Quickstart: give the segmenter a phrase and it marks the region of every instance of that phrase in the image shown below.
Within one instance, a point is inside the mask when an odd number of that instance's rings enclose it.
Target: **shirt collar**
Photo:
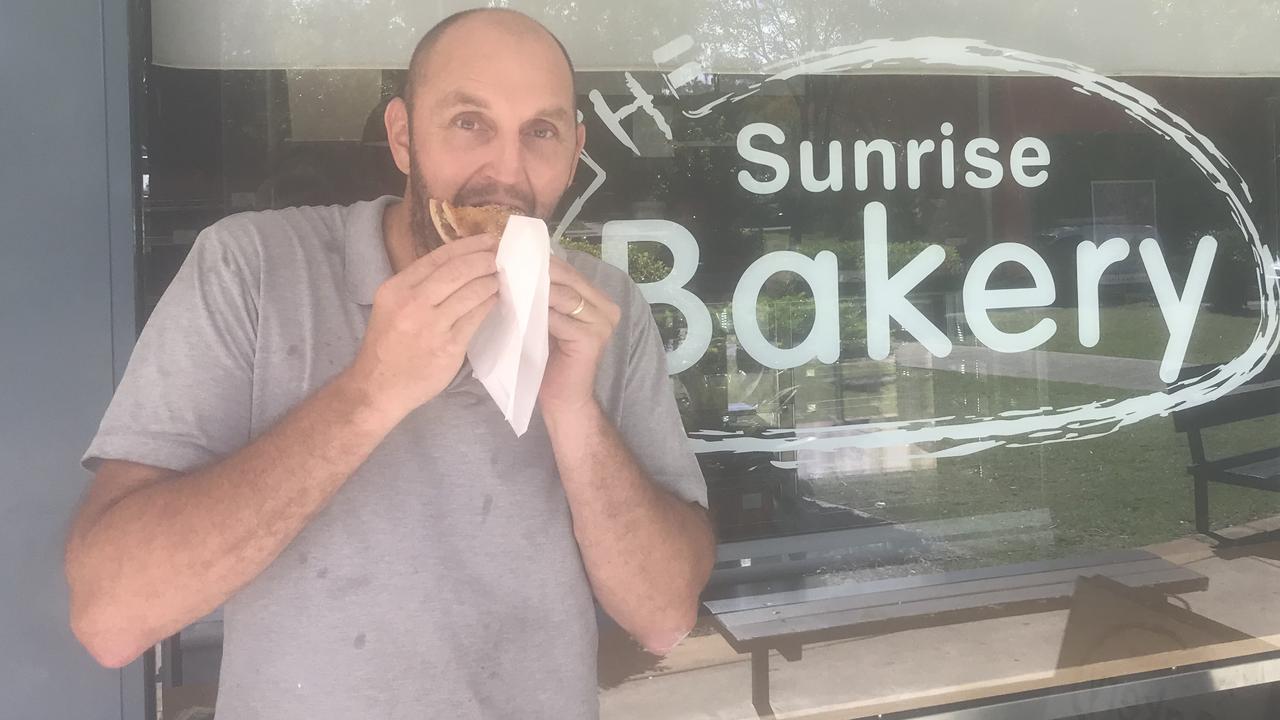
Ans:
[[[348,296],[351,301],[363,305],[372,305],[375,292],[379,286],[393,274],[389,258],[385,248],[383,230],[383,216],[387,206],[402,199],[388,194],[374,200],[355,203],[350,209],[346,225],[345,250],[345,276]]]

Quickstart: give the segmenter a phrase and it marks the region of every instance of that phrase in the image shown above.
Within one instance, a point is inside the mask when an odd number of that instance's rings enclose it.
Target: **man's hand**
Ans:
[[[590,285],[584,277],[562,259],[552,255],[550,265],[549,317],[550,351],[547,366],[538,398],[544,415],[548,412],[572,412],[594,403],[594,383],[599,359],[620,318],[620,309],[607,295]]]
[[[458,239],[429,252],[383,283],[377,290],[366,335],[351,367],[346,371],[354,386],[365,392],[375,408],[398,420],[435,397],[450,383],[460,369],[470,339],[497,301],[498,284],[495,261],[498,238],[487,234]]]

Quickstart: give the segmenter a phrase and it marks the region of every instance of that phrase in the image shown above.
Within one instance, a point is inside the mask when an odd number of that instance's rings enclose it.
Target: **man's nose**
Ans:
[[[489,170],[492,179],[503,185],[518,185],[523,182],[525,173],[523,150],[519,133],[501,133],[493,144]]]

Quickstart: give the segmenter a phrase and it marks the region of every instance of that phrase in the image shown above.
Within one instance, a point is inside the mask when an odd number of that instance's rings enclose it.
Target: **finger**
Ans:
[[[552,284],[550,290],[550,298],[549,307],[552,315],[560,314],[576,322],[599,327],[600,336],[607,337],[619,322],[619,310],[606,297],[605,302],[610,303],[604,307],[596,306],[589,297],[584,297],[576,290],[566,285]],[[580,301],[583,303],[580,310],[574,315]]]
[[[550,335],[558,341],[570,343],[581,343],[591,341],[595,336],[589,326],[565,315],[553,311],[548,317],[548,330]]]
[[[568,285],[590,300],[593,294],[599,294],[583,275],[565,261],[553,255],[550,259],[549,268],[550,281],[554,284]]]
[[[587,303],[595,306],[604,312],[607,316],[614,317],[619,314],[617,307],[610,297],[595,287],[580,273],[566,262],[552,255],[550,266],[550,279],[553,284],[567,285],[587,299]]]
[[[392,279],[402,283],[407,287],[417,286],[444,264],[458,257],[477,252],[493,252],[497,250],[498,238],[488,233],[459,239],[441,246],[417,259]]]
[[[572,322],[582,325],[600,325],[605,332],[611,331],[612,326],[607,317],[588,303],[584,305],[582,310],[575,315],[565,312],[553,307],[549,309],[551,310],[548,317],[555,316],[563,317]]]
[[[551,312],[548,317],[548,330],[551,337],[571,347],[581,346],[586,347],[601,348],[608,340],[612,333],[611,327],[603,321],[591,323],[580,322],[576,318],[572,318],[556,312]]]
[[[478,278],[485,277],[493,277],[496,284],[497,271],[495,254],[487,251],[479,251],[453,258],[438,268],[411,291],[415,297],[415,303],[420,296],[428,305],[438,305],[464,285]]]
[[[452,327],[451,332],[456,340],[463,345],[469,345],[471,339],[477,330],[497,303],[498,299],[495,294],[478,305],[470,309],[455,321]]]
[[[593,341],[605,341],[612,335],[615,325],[601,310],[587,303],[577,315],[572,315],[552,307],[548,314],[549,330],[552,325],[563,328],[570,333],[564,339],[594,339]]]
[[[436,319],[446,328],[450,327],[474,308],[491,299],[497,297],[498,285],[496,277],[490,276],[482,276],[465,283],[437,305],[431,308],[421,305],[421,311],[433,313]]]
[[[549,307],[553,310],[568,316],[579,317],[586,312],[590,304],[578,291],[567,285],[552,283],[549,289]],[[576,316],[570,314],[579,307],[579,302],[583,302],[583,310]]]

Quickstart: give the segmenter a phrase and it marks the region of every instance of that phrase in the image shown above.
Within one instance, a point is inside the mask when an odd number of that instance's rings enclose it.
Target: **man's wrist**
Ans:
[[[381,402],[374,392],[348,370],[336,376],[329,384],[327,388],[334,403],[338,405],[344,415],[357,429],[380,435],[388,434],[403,418],[405,414]]]
[[[583,431],[597,426],[604,418],[604,412],[594,396],[577,403],[541,403],[541,414],[553,441],[557,436],[584,437]]]

